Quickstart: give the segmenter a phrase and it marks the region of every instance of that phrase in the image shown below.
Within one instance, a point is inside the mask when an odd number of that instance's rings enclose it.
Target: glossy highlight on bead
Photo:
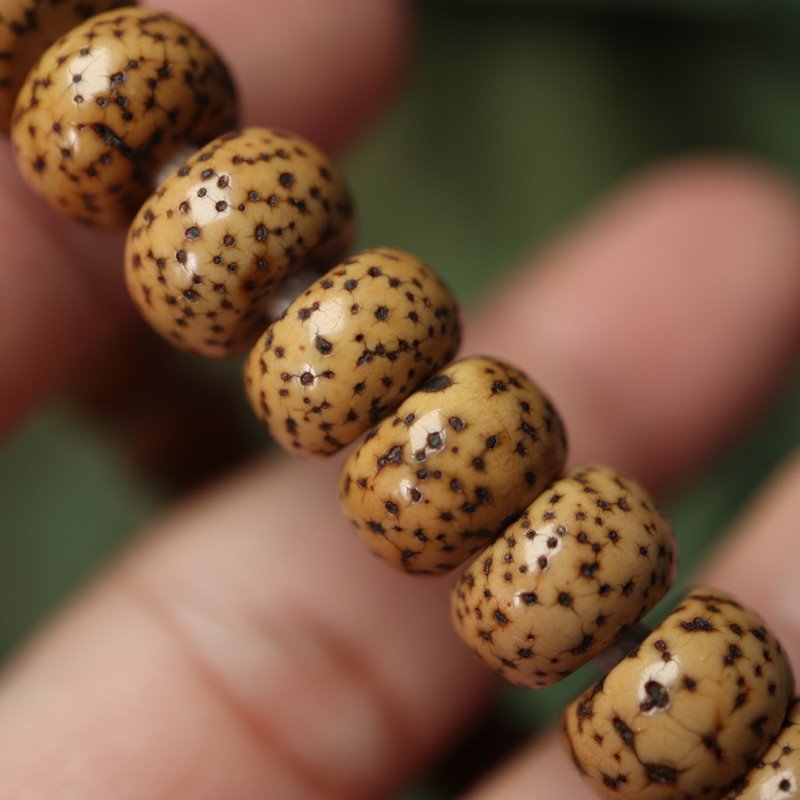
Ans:
[[[94,226],[125,227],[156,185],[161,169],[236,125],[236,96],[231,77],[223,61],[192,28],[165,12],[132,7],[98,14],[63,36],[43,54],[22,85],[13,113],[11,139],[18,167],[31,188],[59,211]]]
[[[399,406],[395,413],[376,427],[344,465],[340,480],[340,497],[343,509],[368,547],[394,566],[409,572],[440,572],[452,569],[497,536],[561,471],[567,453],[563,423],[551,403],[524,373],[498,360],[472,356],[453,363],[434,376]]]
[[[177,168],[144,204],[130,227],[125,254],[126,281],[132,299],[148,323],[175,346],[208,357],[224,357],[240,353],[253,344],[269,322],[267,308],[271,293],[289,273],[314,264],[331,266],[343,256],[353,236],[352,205],[346,185],[328,158],[306,139],[279,130],[250,128],[221,136],[200,149]]]
[[[496,540],[477,557],[459,578],[451,595],[454,626],[464,641],[486,663],[513,684],[537,689],[557,682],[605,650],[662,598],[674,580],[677,562],[677,548],[673,532],[647,492],[633,480],[603,466],[576,467],[546,488]]]
[[[8,131],[11,123],[11,115],[17,95],[26,76],[40,55],[60,37],[90,17],[102,12],[125,5],[135,5],[122,0],[3,0],[0,16],[0,131]]]
[[[572,702],[562,714],[564,741],[578,770],[598,793],[607,798],[659,800],[682,798],[714,800],[768,749],[781,728],[794,687],[791,669],[782,647],[757,615],[728,595],[703,587],[692,590],[674,612],[604,678]]]
[[[332,455],[391,413],[402,400],[455,355],[461,339],[458,303],[435,273],[416,257],[398,250],[381,248],[361,252],[340,263],[305,290],[255,344],[245,367],[246,394],[255,413],[279,444],[296,453]]]

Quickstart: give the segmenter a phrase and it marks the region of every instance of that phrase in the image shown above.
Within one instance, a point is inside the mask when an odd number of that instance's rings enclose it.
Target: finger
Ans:
[[[396,0],[298,0],[294,2],[226,3],[172,0],[168,5],[204,31],[231,63],[244,103],[244,124],[267,124],[297,130],[327,147],[344,146],[383,102],[399,76],[407,32],[404,4]],[[0,240],[6,254],[0,265],[0,371],[5,389],[0,396],[0,436],[32,406],[63,381],[94,346],[105,340],[131,317],[131,306],[122,287],[122,235],[88,229],[57,216],[22,185],[7,144],[0,146],[0,180],[6,199],[0,219]]]
[[[784,647],[791,663],[796,667],[800,662],[800,616],[798,612],[797,587],[800,580],[800,543],[797,536],[797,520],[800,516],[800,453],[774,479],[753,503],[703,571],[699,582],[730,592],[739,600],[759,613]],[[471,800],[514,800],[531,797],[530,788],[534,783],[542,798],[555,796],[556,791],[576,800],[592,800],[596,795],[580,782],[573,765],[558,742],[556,734],[551,734],[544,741],[527,746],[506,766],[471,795]]]
[[[185,18],[212,42],[228,63],[238,88],[243,120],[248,124],[280,127],[310,138],[326,151],[337,151],[353,140],[376,110],[384,104],[401,75],[408,44],[409,26],[408,4],[398,0],[338,0],[334,3],[317,0],[265,0],[220,4],[218,0],[160,0],[151,4]]]
[[[380,793],[402,773],[430,759],[487,695],[487,677],[449,631],[446,581],[412,581],[365,556],[340,519],[333,499],[335,466],[282,462],[253,469],[163,524],[159,533],[104,580],[19,660],[0,691],[0,775],[24,796],[86,796],[87,785],[98,795],[129,797],[176,795],[199,797],[355,797]],[[793,266],[800,255],[795,219],[797,200],[774,177],[757,169],[723,164],[689,165],[647,177],[553,253],[541,279],[524,277],[477,326],[474,341],[512,359],[541,376],[568,415],[575,449],[600,461],[623,453],[651,479],[669,477],[708,449],[707,434],[723,435],[710,418],[729,380],[697,399],[693,382],[699,379],[646,324],[640,336],[619,336],[619,278],[630,275],[652,255],[693,238],[698,248],[678,251],[656,295],[646,283],[634,281],[625,298],[646,318],[658,312],[666,324],[687,324],[699,339],[713,317],[718,358],[737,360],[751,332],[740,327],[741,318],[773,330],[768,341],[781,353],[789,352],[796,330],[783,298],[796,287]],[[673,448],[669,474],[647,465],[661,431],[644,423],[630,432],[612,404],[605,375],[562,334],[544,342],[530,335],[531,308],[544,317],[576,316],[596,335],[583,346],[592,353],[608,354],[632,376],[648,372],[652,348],[661,348],[665,365],[682,367],[674,379],[674,402],[682,408],[697,400],[691,425]],[[740,284],[753,263],[758,265],[761,280],[724,298],[738,313],[719,313],[717,283],[730,275],[732,262]],[[702,291],[706,315],[682,318],[687,291]],[[596,286],[597,253],[618,254],[603,263],[607,281]],[[680,212],[696,193],[704,198],[703,214]],[[648,386],[635,381],[642,403],[655,401]],[[743,390],[728,401],[749,404],[754,397]],[[598,409],[580,399],[585,396],[605,399]],[[556,322],[539,321],[539,330],[557,329]],[[617,440],[635,433],[635,442],[623,447]],[[761,310],[755,319],[747,309],[752,303]],[[761,374],[773,385],[777,374]],[[698,270],[707,272],[698,289]]]
[[[569,238],[542,256],[542,275],[530,274],[494,299],[488,313],[493,320],[467,343],[473,349],[498,353],[525,366],[549,391],[567,421],[573,461],[603,460],[662,490],[705,461],[771,397],[800,353],[800,316],[796,312],[800,275],[796,262],[800,229],[791,223],[798,210],[795,190],[753,164],[722,159],[697,159],[657,169],[589,220],[581,236]],[[741,233],[752,224],[766,237],[758,243]]]

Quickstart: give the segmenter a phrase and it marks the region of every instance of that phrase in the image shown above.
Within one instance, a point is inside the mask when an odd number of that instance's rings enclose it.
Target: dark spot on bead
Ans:
[[[440,432],[433,432],[428,434],[426,442],[428,447],[432,449],[441,449],[443,445],[442,438]]]
[[[691,620],[685,620],[681,622],[681,627],[688,632],[695,632],[699,631],[704,632],[713,632],[715,629],[711,621],[703,617],[698,616]]]
[[[646,699],[640,703],[640,710],[644,712],[649,712],[656,708],[661,709],[668,707],[670,702],[670,696],[668,691],[665,686],[655,680],[651,680],[646,682],[644,687]]]
[[[279,175],[279,180],[282,186],[287,187],[291,186],[294,181],[294,177],[290,172],[284,172]]]
[[[624,744],[629,747],[633,746],[635,737],[632,730],[623,720],[616,716],[613,721],[613,725],[615,729],[620,736]]]
[[[742,657],[742,652],[740,648],[735,644],[731,644],[728,649],[729,651],[728,655],[725,657],[724,662],[727,665],[732,665],[735,661],[737,659]]]
[[[646,773],[649,781],[654,784],[663,785],[672,785],[676,783],[677,779],[677,771],[673,768],[666,765],[658,764],[646,764]]]
[[[452,382],[448,375],[439,375],[432,378],[421,387],[421,391],[429,393],[443,391],[451,385]]]
[[[185,230],[185,238],[188,240],[194,240],[200,237],[201,231],[197,226],[193,226]]]
[[[320,336],[316,336],[314,342],[316,349],[323,355],[329,355],[333,349],[333,345],[328,341]]]

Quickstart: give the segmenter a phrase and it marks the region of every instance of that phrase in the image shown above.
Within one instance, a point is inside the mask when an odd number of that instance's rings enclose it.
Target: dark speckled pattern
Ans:
[[[724,800],[795,800],[800,797],[800,701],[795,700],[788,712],[782,727],[773,743],[747,775],[735,781],[730,793],[725,796]]]
[[[275,286],[290,273],[315,263],[332,265],[344,254],[352,238],[352,207],[347,188],[328,158],[309,142],[297,136],[277,130],[251,128],[221,136],[190,157],[147,199],[130,227],[125,258],[126,279],[132,299],[151,326],[178,347],[209,357],[227,357],[250,347],[268,324],[266,305]]]
[[[621,800],[715,800],[748,764],[762,757],[781,727],[794,690],[791,669],[782,648],[757,615],[741,606],[737,601],[712,589],[700,588],[693,590],[670,616],[604,678],[570,704],[563,714],[564,740],[578,769],[601,796]]]
[[[423,381],[454,358],[461,337],[457,301],[433,271],[416,257],[398,250],[383,248],[362,252],[340,263],[302,293],[256,343],[245,367],[246,394],[255,413],[277,441],[291,452],[319,455],[332,455],[385,417]]]
[[[136,5],[119,0],[3,0],[0,4],[0,130],[9,130],[12,111],[19,90],[26,76],[36,61],[55,40],[92,16],[123,5]]]
[[[499,534],[562,470],[566,453],[564,430],[557,412],[543,394],[523,373],[495,359],[471,357],[450,364],[401,404],[395,413],[372,431],[343,467],[340,482],[341,505],[368,547],[395,566],[410,572],[443,572],[459,564]]]
[[[676,543],[670,526],[657,510],[654,501],[639,484],[604,467],[578,467],[548,487],[492,545],[481,553],[460,577],[451,595],[454,624],[462,638],[487,664],[517,686],[544,687],[562,679],[611,645],[623,631],[631,627],[663,597],[674,579],[676,564]]]
[[[125,226],[156,185],[161,169],[236,125],[235,91],[228,70],[210,46],[184,23],[167,14],[147,9],[128,8],[97,15],[68,33],[45,52],[22,86],[13,114],[12,141],[19,168],[31,187],[59,211],[98,226]]]

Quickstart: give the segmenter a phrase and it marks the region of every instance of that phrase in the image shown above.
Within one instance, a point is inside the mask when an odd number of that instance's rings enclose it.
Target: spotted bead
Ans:
[[[348,191],[328,158],[306,140],[281,131],[251,128],[221,136],[188,159],[147,199],[130,227],[125,258],[126,279],[131,297],[151,327],[177,346],[205,356],[220,357],[235,354],[251,346],[269,322],[266,307],[270,292],[288,273],[316,262],[331,265],[343,255],[352,237],[352,209]]]
[[[23,81],[35,62],[55,40],[93,15],[124,5],[132,5],[122,0],[4,0],[0,6],[0,130],[7,131],[10,125],[13,106]]]
[[[782,727],[774,741],[748,774],[736,780],[724,800],[796,800],[800,795],[800,701],[796,700],[790,707]]]
[[[566,452],[565,434],[558,414],[543,394],[523,373],[500,361],[473,356],[453,363],[429,380],[371,433],[343,467],[340,482],[340,496],[343,509],[368,547],[398,568],[417,573],[445,571],[459,564],[501,532],[562,470]]]
[[[262,336],[251,352],[245,368],[246,394],[255,413],[282,446],[296,452],[320,455],[332,454],[379,422],[428,377],[451,360],[461,339],[457,301],[433,271],[416,257],[397,250],[384,248],[365,251],[339,264],[309,287]]]
[[[227,68],[211,47],[188,26],[168,14],[147,9],[127,8],[98,14],[72,30],[50,47],[31,71],[20,92],[13,115],[11,136],[18,167],[32,188],[56,208],[83,221],[100,226],[125,226],[158,182],[161,171],[236,124],[235,91]]]
[[[779,644],[757,616],[730,597],[704,587],[691,592],[668,618],[602,680],[575,700],[563,713],[564,739],[578,769],[602,796],[619,799],[668,800],[711,800],[719,797],[750,761],[760,759],[780,729],[793,691],[792,671]]]
[[[578,467],[548,487],[461,576],[452,593],[453,622],[460,636],[485,662],[513,684],[529,687],[545,687],[563,678],[603,651],[643,616],[663,597],[674,579],[677,552],[673,532],[646,491],[635,482],[605,467]]]

